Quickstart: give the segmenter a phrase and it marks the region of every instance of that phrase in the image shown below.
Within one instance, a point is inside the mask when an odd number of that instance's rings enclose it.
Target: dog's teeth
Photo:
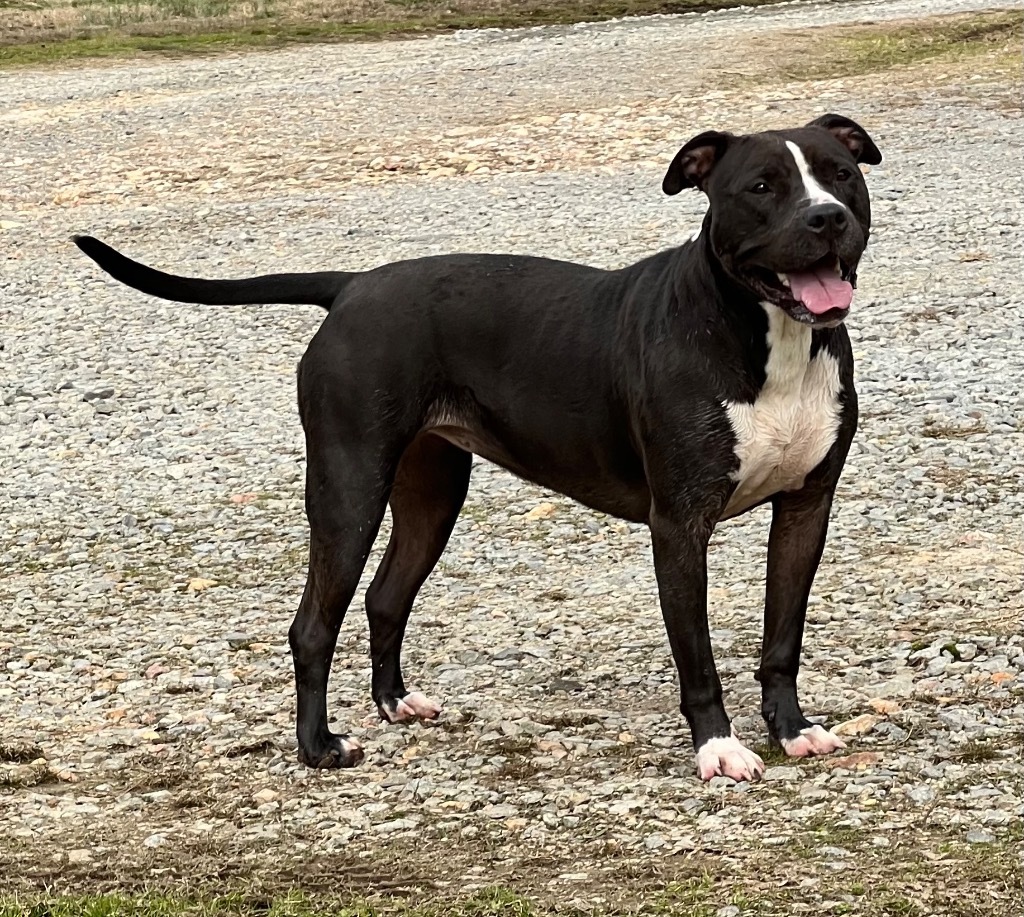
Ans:
[[[776,273],[779,280],[786,288],[790,288],[791,284],[789,279],[787,275],[780,273]]]

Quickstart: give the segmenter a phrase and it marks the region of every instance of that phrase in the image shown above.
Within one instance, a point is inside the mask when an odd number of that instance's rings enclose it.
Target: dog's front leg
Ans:
[[[833,493],[832,486],[807,486],[800,491],[778,494],[773,500],[773,516],[769,539],[764,631],[761,660],[756,676],[762,687],[762,712],[771,736],[789,755],[799,757],[830,753],[845,746],[838,738],[820,726],[811,724],[802,714],[796,687],[808,597],[824,547]]]
[[[719,774],[738,780],[758,779],[765,767],[761,759],[742,745],[733,732],[723,704],[721,684],[714,661],[707,614],[707,547],[714,525],[712,521],[695,521],[684,513],[675,517],[687,521],[677,522],[666,516],[654,514],[649,522],[661,605],[670,644],[679,675],[681,696],[680,708],[690,727],[697,758],[697,768],[701,779],[708,780]]]

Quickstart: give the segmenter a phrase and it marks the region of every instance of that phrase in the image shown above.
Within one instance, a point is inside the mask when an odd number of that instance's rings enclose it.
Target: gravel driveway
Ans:
[[[934,914],[1007,914],[1021,888],[1024,799],[1024,364],[1019,89],[983,59],[913,67],[894,75],[810,81],[758,80],[769,56],[823,37],[804,28],[987,7],[969,0],[857,1],[709,15],[175,60],[160,59],[0,74],[0,506],[0,873],[13,888],[139,886],[187,876],[196,884],[413,889],[448,894],[501,881],[562,904],[632,904],[665,882],[703,876],[709,903],[737,915],[736,888],[784,914],[858,912],[888,895]],[[792,126],[832,109],[868,126],[886,159],[868,175],[877,224],[851,320],[863,412],[810,610],[801,688],[806,709],[846,728],[847,757],[772,764],[762,784],[698,783],[660,619],[646,529],[596,515],[481,462],[447,555],[423,591],[406,640],[407,678],[447,707],[438,726],[387,727],[371,719],[366,623],[359,594],[339,640],[329,708],[367,746],[366,762],[352,772],[314,773],[295,763],[292,674],[285,634],[304,582],[303,447],[294,405],[294,366],[322,316],[311,307],[203,308],[157,302],[111,282],[68,243],[72,232],[91,232],[156,266],[213,276],[279,269],[364,268],[401,257],[456,250],[510,250],[617,266],[687,238],[703,212],[698,195],[661,196],[661,173],[679,144],[701,130]],[[762,737],[755,680],[768,510],[720,526],[710,562],[712,631],[730,710],[742,735]]]

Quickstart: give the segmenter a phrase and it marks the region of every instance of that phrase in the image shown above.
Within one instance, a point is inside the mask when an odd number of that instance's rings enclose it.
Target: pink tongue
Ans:
[[[788,274],[793,297],[802,303],[812,313],[818,315],[825,313],[832,309],[849,309],[853,296],[853,289],[850,283],[843,280],[830,269],[825,268],[818,271],[793,273]]]

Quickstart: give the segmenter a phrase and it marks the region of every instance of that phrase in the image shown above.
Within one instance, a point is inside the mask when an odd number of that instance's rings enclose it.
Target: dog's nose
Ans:
[[[816,233],[832,237],[839,235],[846,228],[848,220],[846,208],[837,202],[835,203],[824,203],[811,205],[805,213],[805,222],[808,228]]]

